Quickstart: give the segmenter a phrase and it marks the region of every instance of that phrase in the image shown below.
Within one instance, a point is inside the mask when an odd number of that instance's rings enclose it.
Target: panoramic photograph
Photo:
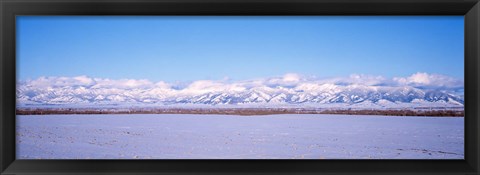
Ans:
[[[464,16],[129,16],[17,16],[16,21],[17,52],[16,57],[16,159],[464,159]]]

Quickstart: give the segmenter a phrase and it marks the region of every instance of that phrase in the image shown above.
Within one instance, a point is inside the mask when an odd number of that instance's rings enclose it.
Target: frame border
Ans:
[[[45,0],[0,0],[0,57],[0,174],[63,174],[67,173],[76,174],[209,174],[217,173],[240,174],[276,174],[280,173],[313,174],[321,173],[328,174],[445,174],[479,174],[480,167],[479,122],[478,103],[480,99],[478,85],[480,72],[479,67],[480,49],[480,5],[479,0],[325,0],[212,0],[199,1],[195,0]],[[465,89],[465,160],[307,160],[15,160],[15,96],[16,92],[15,41],[15,18],[19,15],[440,15],[465,15]]]

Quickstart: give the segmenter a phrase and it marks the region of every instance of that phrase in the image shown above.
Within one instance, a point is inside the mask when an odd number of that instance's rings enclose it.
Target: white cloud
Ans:
[[[360,74],[353,74],[347,77],[341,77],[322,79],[318,79],[308,78],[299,74],[289,73],[281,77],[277,77],[260,79],[232,82],[226,79],[220,80],[200,80],[189,83],[184,87],[178,90],[185,92],[198,92],[217,91],[232,90],[239,91],[255,87],[268,86],[299,86],[303,84],[315,84],[319,85],[328,84],[333,84],[342,86],[354,84],[372,86],[408,86],[417,87],[440,88],[459,88],[464,87],[463,80],[456,79],[448,76],[437,74],[431,74],[419,72],[407,77],[395,77],[390,79],[380,76],[376,76]],[[23,84],[33,87],[39,88],[76,87],[80,86],[91,89],[149,89],[156,88],[173,90],[172,84],[161,81],[155,83],[145,79],[113,79],[93,78],[85,76],[77,76],[75,77],[41,77],[37,79],[25,81],[19,81]]]
[[[142,80],[128,79],[120,79],[118,80],[104,79],[97,78],[95,79],[96,83],[92,88],[97,88],[95,89],[102,88],[116,88],[123,89],[142,88],[150,88],[154,86],[154,83],[151,82],[147,80],[141,79]]]
[[[141,101],[151,101],[154,99],[175,98],[182,95],[195,95],[212,92],[245,92],[258,90],[271,92],[275,91],[284,92],[307,91],[312,93],[323,92],[334,93],[343,89],[347,86],[355,85],[367,86],[370,88],[408,86],[416,88],[427,88],[447,90],[457,89],[463,87],[463,80],[459,80],[445,75],[422,73],[416,73],[406,77],[395,77],[389,79],[381,76],[377,76],[358,74],[353,74],[347,77],[342,77],[323,79],[314,78],[290,73],[283,76],[277,77],[231,82],[227,79],[219,80],[200,80],[189,83],[179,88],[163,81],[153,82],[143,79],[114,79],[94,78],[85,76],[67,77],[41,77],[37,79],[24,81],[19,81],[17,88],[17,99],[26,100],[56,102],[60,103],[63,100],[80,97],[84,100],[91,99],[115,99],[121,101],[121,98],[136,98]]]
[[[232,95],[247,94],[259,95],[267,99],[274,96],[269,94],[291,93],[299,95],[299,98],[310,98],[309,95],[316,94],[321,96],[340,92],[346,89],[356,88],[369,89],[375,89],[379,88],[388,89],[392,87],[401,87],[408,86],[414,88],[420,87],[428,89],[457,90],[463,86],[463,81],[443,75],[422,73],[416,73],[410,76],[404,77],[387,78],[380,76],[376,76],[359,74],[355,74],[345,77],[322,79],[311,77],[307,77],[297,74],[290,73],[278,77],[239,81],[231,81],[227,79],[217,80],[200,80],[188,83],[181,87],[177,87],[164,81],[154,82],[144,79],[114,79],[94,78],[85,76],[69,77],[41,77],[37,79],[24,81],[19,81],[17,88],[17,99],[19,104],[32,103],[63,104],[89,103],[93,101],[100,103],[112,103],[143,102],[153,103],[171,100],[175,101],[196,96],[203,97],[203,93],[218,92],[226,92]],[[223,97],[214,97],[218,100]]]
[[[210,92],[231,91],[242,91],[246,89],[241,83],[226,83],[223,81],[203,80],[199,80],[193,82],[185,88],[181,90],[181,93],[187,93],[198,94]]]
[[[419,72],[407,77],[394,77],[393,80],[394,81],[400,85],[405,85],[417,87],[434,87],[438,88],[442,87],[447,88],[455,88],[464,87],[464,82],[461,80],[456,79],[448,76],[437,74],[431,74],[420,72]]]
[[[163,81],[162,81],[155,83],[155,86],[159,88],[167,89],[171,89],[172,87],[172,85],[167,83]]]
[[[301,82],[306,80],[304,77],[298,74],[292,73],[288,73],[281,77],[279,77],[267,78],[263,84],[265,85],[274,86],[293,86]]]
[[[376,76],[360,74],[352,74],[348,77],[339,77],[320,80],[320,82],[327,83],[342,85],[360,84],[361,85],[379,85],[390,84],[390,81],[385,78],[381,76]]]
[[[74,77],[40,77],[34,80],[20,81],[20,83],[30,86],[40,88],[45,88],[68,87],[79,87],[77,86],[95,89],[110,88],[124,89],[143,88],[151,88],[155,87],[160,88],[164,88],[168,89],[171,88],[171,85],[162,81],[156,83],[152,83],[151,81],[144,79],[137,80],[135,79],[121,79],[117,80],[98,78],[93,78],[86,76],[78,76]]]
[[[283,77],[283,81],[286,82],[299,82],[301,80],[301,76],[299,74],[291,73],[287,73],[289,74],[285,74]]]
[[[86,76],[78,76],[76,77],[39,77],[38,79],[27,81],[29,85],[39,87],[55,87],[74,86],[90,86],[95,84],[96,82],[92,79]]]
[[[93,79],[86,76],[76,76],[78,77],[74,77],[72,78],[80,83],[90,85],[94,83],[95,83]]]
[[[183,92],[197,93],[201,93],[211,91],[216,91],[221,90],[224,86],[224,84],[210,80],[199,80],[193,82],[184,89],[183,88]]]

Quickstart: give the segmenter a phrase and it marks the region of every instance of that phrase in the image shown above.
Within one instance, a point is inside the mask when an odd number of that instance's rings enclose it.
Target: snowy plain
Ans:
[[[464,117],[424,117],[368,116],[306,114],[292,114],[253,116],[175,114],[130,114],[126,115],[17,115],[16,141],[17,159],[464,159]]]

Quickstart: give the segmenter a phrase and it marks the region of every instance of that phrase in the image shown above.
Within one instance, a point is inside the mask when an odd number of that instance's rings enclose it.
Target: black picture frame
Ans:
[[[0,81],[0,174],[160,174],[212,174],[216,173],[229,174],[276,174],[280,173],[311,174],[464,174],[479,174],[480,166],[479,157],[480,157],[478,108],[479,92],[478,84],[480,75],[479,69],[480,47],[480,5],[478,0],[205,0],[201,1],[193,0],[0,0],[0,36],[1,40]],[[19,15],[464,15],[465,21],[465,160],[459,160],[15,160],[15,96],[16,92],[15,39],[15,18]]]

